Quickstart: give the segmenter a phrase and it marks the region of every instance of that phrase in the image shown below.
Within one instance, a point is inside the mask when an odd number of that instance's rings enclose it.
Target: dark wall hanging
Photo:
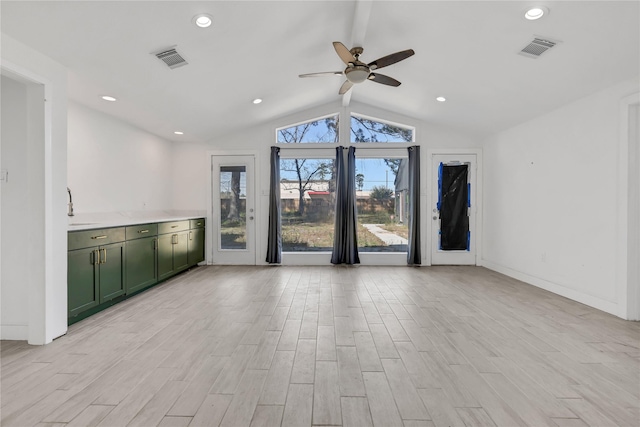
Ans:
[[[438,206],[441,224],[440,245],[440,250],[469,250],[469,224],[468,209],[470,205],[468,178],[468,165],[446,165],[441,163],[439,173],[439,197]]]

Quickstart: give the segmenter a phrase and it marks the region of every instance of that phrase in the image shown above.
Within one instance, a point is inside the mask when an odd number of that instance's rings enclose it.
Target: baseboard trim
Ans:
[[[1,325],[0,330],[0,339],[5,340],[28,340],[28,325]]]
[[[497,272],[526,283],[559,295],[589,306],[616,316],[620,317],[618,304],[571,289],[553,282],[548,281],[501,265],[484,259],[482,262],[482,266],[490,270]]]

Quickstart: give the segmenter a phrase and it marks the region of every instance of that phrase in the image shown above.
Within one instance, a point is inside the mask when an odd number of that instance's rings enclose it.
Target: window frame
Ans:
[[[314,160],[335,159],[335,148],[337,145],[332,143],[334,147],[323,147],[321,148],[316,146],[306,147],[295,144],[283,144],[286,146],[293,147],[280,151],[280,159],[283,160],[306,159]],[[331,250],[303,251],[287,251],[283,249],[282,254],[288,257],[307,256],[319,255],[330,256],[332,252]],[[281,190],[282,178],[279,185],[279,190]],[[282,209],[282,199],[280,208]],[[280,172],[282,173],[282,168]]]
[[[393,158],[408,159],[408,152],[406,147],[410,146],[410,143],[402,143],[407,145],[405,146],[398,146],[394,144],[391,148],[388,143],[373,143],[377,147],[372,147],[367,143],[366,147],[357,147],[355,152],[356,162],[360,159],[380,159]],[[402,256],[405,260],[408,252],[408,246],[406,251],[389,252],[383,251],[369,251],[359,250],[359,255],[362,261],[364,254],[365,258],[372,256],[384,256],[395,257]],[[361,224],[359,215],[357,225]],[[395,191],[393,191],[394,197],[395,199]],[[380,145],[384,145],[384,147],[380,147]]]
[[[407,144],[407,147],[415,144],[416,138],[416,134],[417,130],[415,126],[405,124],[388,120],[382,119],[375,117],[353,112],[349,113],[349,144],[365,144],[368,146],[371,144],[383,145],[394,144]],[[412,134],[412,140],[407,142],[403,141],[395,142],[358,142],[352,140],[352,136],[351,121],[353,116],[360,118],[400,128],[402,129],[411,130]]]
[[[342,118],[340,112],[336,112],[310,119],[301,121],[293,124],[289,124],[284,126],[278,127],[275,130],[275,144],[280,147],[286,147],[284,146],[295,147],[310,145],[310,144],[317,145],[315,144],[335,146],[340,144],[340,129]],[[332,117],[337,117],[338,119],[337,134],[338,140],[334,142],[326,142],[320,141],[310,142],[300,142],[294,143],[280,142],[278,136],[280,131],[309,123],[317,122]]]
[[[340,146],[347,148],[356,143],[356,158],[408,158],[407,149],[416,144],[417,126],[408,125],[363,114],[346,111],[336,112],[282,126],[276,128],[274,135],[276,144],[280,149],[280,159],[311,158],[319,159],[335,157],[335,147]],[[352,115],[411,130],[413,131],[413,140],[409,142],[383,142],[361,143],[351,142],[351,119]],[[286,143],[278,142],[278,133],[281,130],[338,115],[338,142],[292,143]],[[330,265],[331,251],[299,251],[293,252],[283,251],[283,265]],[[385,265],[406,266],[407,252],[359,252],[361,265]],[[349,129],[342,129],[348,119]],[[347,132],[349,137],[345,139]]]

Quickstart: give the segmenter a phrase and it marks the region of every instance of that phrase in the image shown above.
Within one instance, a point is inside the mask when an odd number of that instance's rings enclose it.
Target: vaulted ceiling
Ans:
[[[318,105],[355,101],[482,136],[508,128],[608,86],[640,75],[640,3],[636,1],[524,1],[202,1],[1,1],[1,28],[2,32],[58,61],[69,69],[69,98],[117,117],[169,140],[202,141]],[[385,68],[383,73],[403,82],[398,88],[367,82],[358,85],[343,99],[337,94],[344,77],[298,78],[301,73],[340,70],[345,68],[333,48],[332,41],[342,41],[346,46],[363,45],[362,61],[367,62],[402,49],[415,49],[415,56]],[[518,54],[537,35],[560,43],[534,60]],[[172,70],[150,53],[175,45],[189,64]],[[550,13],[538,21],[527,21],[523,16],[528,7],[536,3],[546,6]],[[197,13],[211,14],[214,25],[202,30],[191,22]],[[110,104],[99,97],[107,93],[119,99]],[[437,95],[447,97],[446,103],[436,102]],[[263,104],[253,105],[253,98],[263,98]],[[176,130],[184,131],[184,136],[173,135]]]

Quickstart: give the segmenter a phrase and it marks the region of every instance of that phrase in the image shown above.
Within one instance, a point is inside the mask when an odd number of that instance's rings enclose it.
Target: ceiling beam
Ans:
[[[351,43],[351,47],[362,47],[364,44],[366,32],[369,22],[371,10],[373,2],[372,0],[358,0],[356,3],[352,28]]]
[[[349,47],[363,47],[365,39],[367,27],[368,27],[373,0],[358,0],[355,5],[354,17],[353,19],[351,39]],[[343,107],[347,107],[349,105],[354,87],[345,94],[343,96],[342,103]]]

